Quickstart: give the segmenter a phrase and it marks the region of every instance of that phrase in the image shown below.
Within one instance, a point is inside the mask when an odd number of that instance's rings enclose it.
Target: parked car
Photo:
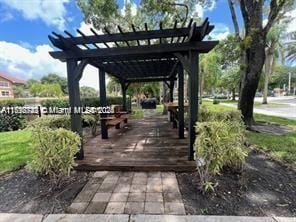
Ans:
[[[228,99],[227,95],[219,94],[220,95],[216,95],[215,94],[214,99]]]

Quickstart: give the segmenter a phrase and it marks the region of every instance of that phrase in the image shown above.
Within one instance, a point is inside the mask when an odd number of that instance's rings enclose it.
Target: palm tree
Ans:
[[[273,27],[272,27],[268,33],[267,35],[266,42],[266,47],[265,52],[266,58],[265,56],[264,73],[264,78],[263,99],[263,104],[267,104],[267,100],[268,90],[269,79],[273,71],[273,69],[275,65],[276,60],[279,56],[282,45],[280,40],[285,28],[284,26],[277,25]]]
[[[289,61],[294,62],[296,61],[296,32],[292,32],[291,34],[290,32],[290,39],[288,43],[287,44],[287,53],[286,57]]]

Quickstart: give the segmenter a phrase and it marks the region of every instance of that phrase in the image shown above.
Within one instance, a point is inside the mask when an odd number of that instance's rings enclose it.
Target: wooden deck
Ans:
[[[89,139],[84,146],[85,159],[76,161],[77,165],[76,170],[107,170],[144,171],[173,171],[177,172],[194,171],[195,167],[194,161],[188,161],[187,159],[188,139],[179,139],[177,129],[173,129],[166,116],[155,116],[137,120],[129,120],[129,123],[120,129],[109,129],[109,139],[103,141],[100,136]]]

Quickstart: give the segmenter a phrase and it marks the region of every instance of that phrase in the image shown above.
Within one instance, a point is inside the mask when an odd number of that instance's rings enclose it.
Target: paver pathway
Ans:
[[[166,214],[185,215],[185,210],[175,173],[173,172],[139,172],[97,171],[81,191],[67,210],[67,213],[106,214]]]

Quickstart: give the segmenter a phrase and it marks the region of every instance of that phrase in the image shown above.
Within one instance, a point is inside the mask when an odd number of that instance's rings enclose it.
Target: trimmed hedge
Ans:
[[[199,112],[199,118],[198,118],[200,122],[222,121],[234,121],[238,122],[242,124],[242,116],[240,111],[238,110],[234,110],[216,111],[210,110],[207,106],[203,106],[202,104],[200,111]]]
[[[55,99],[45,100],[41,102],[41,105],[48,108],[49,107],[56,107],[60,108],[69,107],[69,103],[68,98],[64,99]],[[81,100],[82,106],[95,107],[99,107],[100,105],[100,98],[93,97],[95,98],[81,98]],[[107,97],[107,105],[122,105],[122,97]],[[127,105],[129,108],[129,101],[127,98]]]
[[[19,114],[14,114],[3,112],[4,113],[1,112],[4,107],[9,107],[24,106],[25,104],[26,103],[22,100],[16,99],[9,99],[7,100],[0,100],[0,132],[10,131],[17,130],[23,128],[26,124],[25,118],[23,115]]]

